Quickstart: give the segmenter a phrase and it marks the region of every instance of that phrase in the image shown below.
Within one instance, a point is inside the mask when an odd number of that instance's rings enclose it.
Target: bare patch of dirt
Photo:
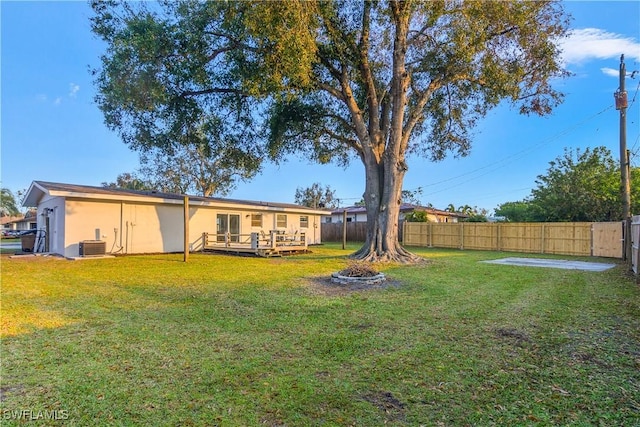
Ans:
[[[14,386],[0,386],[0,402],[4,402],[7,398],[9,394],[17,394],[19,395],[23,393],[24,387],[23,385],[16,385]]]
[[[396,288],[402,286],[402,283],[387,277],[387,280],[382,283],[373,285],[359,284],[337,284],[332,282],[330,276],[322,276],[305,279],[311,292],[315,294],[330,296],[334,296],[347,295],[356,292],[363,292],[376,290],[380,290],[388,288]]]
[[[392,393],[385,391],[380,391],[367,394],[361,397],[362,399],[372,404],[385,413],[388,419],[393,420],[403,420],[405,416],[405,404],[395,397]]]
[[[497,328],[496,331],[497,336],[508,340],[512,340],[517,345],[521,345],[524,343],[531,343],[531,338],[525,333],[513,328]]]

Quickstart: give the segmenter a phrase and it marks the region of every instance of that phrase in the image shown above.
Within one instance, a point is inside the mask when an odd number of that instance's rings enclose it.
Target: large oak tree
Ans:
[[[354,256],[364,259],[411,262],[418,259],[399,245],[397,227],[403,180],[408,169],[407,156],[414,152],[437,161],[449,154],[464,155],[469,152],[474,124],[505,99],[525,114],[549,114],[562,97],[551,85],[551,80],[564,75],[556,42],[566,34],[568,23],[559,1],[293,1],[281,2],[240,2],[94,3],[93,31],[108,43],[101,67],[95,71],[99,93],[97,100],[107,123],[134,149],[162,148],[191,143],[194,134],[216,122],[223,124],[222,134],[235,143],[277,161],[294,152],[322,163],[333,161],[343,164],[358,158],[364,165],[366,175],[364,197],[368,215],[367,241]]]

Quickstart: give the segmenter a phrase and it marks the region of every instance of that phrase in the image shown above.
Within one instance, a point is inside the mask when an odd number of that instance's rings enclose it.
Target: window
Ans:
[[[283,214],[277,214],[276,219],[276,227],[279,228],[286,228],[287,226],[287,215]]]
[[[309,226],[309,217],[307,216],[300,216],[300,228],[308,228]]]
[[[258,227],[262,228],[262,219],[263,217],[261,213],[254,213],[256,214],[251,214],[251,226],[254,227]]]

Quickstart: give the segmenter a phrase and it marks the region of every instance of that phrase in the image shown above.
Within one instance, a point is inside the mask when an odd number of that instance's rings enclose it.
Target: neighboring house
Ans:
[[[7,230],[24,231],[37,228],[37,223],[36,214],[35,210],[30,210],[25,216],[5,217],[1,217],[2,230]]]
[[[22,215],[18,216],[4,216],[0,217],[0,224],[2,228],[2,230],[17,230],[17,224],[16,222],[23,219]]]
[[[452,212],[426,207],[411,204],[403,203],[400,208],[399,221],[404,221],[406,215],[415,211],[423,211],[427,213],[428,222],[457,222],[461,219],[467,218],[469,216],[456,212]],[[367,216],[366,208],[363,206],[352,206],[331,211],[331,216],[324,217],[324,223],[342,223],[346,210],[346,222],[367,222]]]
[[[80,242],[95,240],[106,242],[106,252],[117,254],[182,252],[184,248],[184,195],[45,182],[33,181],[24,200],[25,206],[37,206],[37,235],[35,251],[55,253],[68,257],[75,257],[79,255]],[[268,233],[273,230],[303,235],[308,244],[321,244],[321,217],[328,214],[327,210],[314,209],[292,204],[249,201],[207,197],[189,196],[189,250],[196,251],[202,249],[202,233],[226,233],[248,235],[252,233]]]

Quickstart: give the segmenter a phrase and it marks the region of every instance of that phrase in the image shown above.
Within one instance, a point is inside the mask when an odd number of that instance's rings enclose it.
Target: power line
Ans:
[[[542,141],[527,148],[479,168],[473,170],[447,179],[424,185],[423,187],[427,187],[449,182],[467,176],[475,174],[480,171],[484,170],[496,165],[501,165],[479,175],[476,175],[471,178],[445,188],[433,192],[429,192],[425,195],[431,195],[440,193],[460,186],[478,178],[489,174],[508,165],[507,161],[514,159],[518,159],[522,157],[533,150],[550,143],[571,132],[577,128],[612,109],[614,105],[611,105],[595,114],[577,123]]]
[[[510,164],[505,162],[511,160],[515,160],[521,158],[530,152],[554,141],[570,133],[579,127],[612,109],[614,105],[610,105],[600,111],[565,129],[552,136],[541,141],[529,147],[488,164],[467,172],[442,180],[427,184],[424,184],[414,189],[410,189],[407,191],[414,191],[421,188],[429,187],[453,181],[476,173],[492,167],[493,166],[500,165],[486,172],[442,189],[431,192],[425,192],[424,196],[429,196],[441,193],[460,186],[486,175],[490,174]],[[360,200],[362,197],[351,197],[349,198],[340,198],[340,200]],[[640,88],[640,81],[638,87],[631,102],[632,105]],[[640,134],[631,150],[633,151],[638,143]],[[532,189],[530,188],[524,188],[518,190]],[[635,155],[639,153],[635,152],[631,153]]]

